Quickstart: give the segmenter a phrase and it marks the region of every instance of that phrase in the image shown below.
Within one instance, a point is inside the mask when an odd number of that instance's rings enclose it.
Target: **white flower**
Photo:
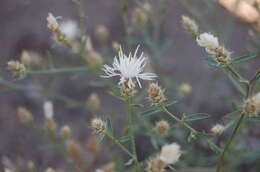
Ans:
[[[52,119],[54,115],[53,107],[53,103],[51,101],[48,101],[44,102],[43,108],[45,117],[47,119]]]
[[[138,57],[137,58],[137,54],[139,46],[135,49],[134,57],[130,52],[129,56],[125,55],[123,52],[121,46],[118,56],[120,57],[115,57],[111,68],[110,66],[104,65],[102,70],[107,74],[100,77],[108,78],[116,76],[121,76],[120,80],[119,85],[124,84],[128,84],[126,85],[130,88],[134,88],[135,84],[134,79],[136,79],[138,83],[140,88],[141,88],[141,84],[139,80],[139,79],[148,80],[154,80],[154,78],[158,76],[152,73],[144,73],[143,71],[146,64],[146,59],[143,55],[143,53]]]
[[[79,36],[80,32],[78,26],[76,22],[72,20],[68,20],[63,22],[60,24],[60,29],[62,33],[66,35],[66,39],[67,38],[70,40],[74,40]]]
[[[217,135],[218,134],[222,134],[224,132],[225,128],[224,126],[220,124],[218,124],[214,125],[211,129],[211,132]]]
[[[216,54],[216,51],[215,50],[220,47],[219,43],[218,38],[209,33],[203,33],[199,35],[196,40],[199,45],[199,46],[204,47],[209,54]]]
[[[59,25],[57,21],[57,19],[62,18],[60,17],[54,17],[52,13],[48,13],[47,22],[47,24],[48,28],[52,30],[53,31],[57,31],[59,29]]]
[[[171,164],[176,163],[181,155],[182,151],[181,153],[180,147],[177,143],[173,143],[168,145],[163,146],[160,154],[160,160],[168,164]]]

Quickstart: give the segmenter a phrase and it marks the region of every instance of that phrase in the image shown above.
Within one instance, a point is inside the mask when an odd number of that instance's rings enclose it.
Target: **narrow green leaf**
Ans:
[[[215,135],[202,132],[198,132],[196,133],[195,134],[195,135],[203,139],[208,139],[216,137],[215,136]]]
[[[235,88],[240,94],[240,95],[244,97],[246,95],[246,91],[245,90],[239,83],[232,75],[228,75],[228,76]]]
[[[247,55],[235,58],[233,58],[231,63],[239,63],[247,61],[254,58],[258,56],[258,54],[250,54],[252,55]]]
[[[106,122],[107,132],[112,135],[113,135],[113,130],[112,123],[110,119],[111,118],[107,118]]]
[[[260,122],[260,116],[252,116],[247,118],[249,119],[247,120],[255,122]]]
[[[200,120],[204,119],[209,118],[210,115],[209,114],[201,113],[197,113],[193,114],[185,115],[184,120],[187,121],[191,121]]]
[[[129,166],[133,164],[134,160],[135,159],[130,159],[123,165],[128,166]]]
[[[122,143],[126,142],[130,140],[130,137],[128,136],[123,136],[117,139]]]
[[[251,84],[255,82],[260,80],[260,71],[257,71],[255,75],[254,76],[250,81]]]
[[[225,118],[234,120],[235,119],[239,118],[239,114],[241,114],[241,111],[236,111],[229,113],[223,116]]]
[[[220,67],[221,65],[214,60],[210,58],[204,58],[203,61],[205,62],[209,65],[215,67]]]
[[[148,116],[161,112],[162,110],[157,107],[153,107],[155,108],[151,108],[150,110],[145,111],[140,114],[142,116]],[[172,105],[177,103],[177,101],[172,101],[174,102],[171,102],[165,105],[167,107],[171,106]]]

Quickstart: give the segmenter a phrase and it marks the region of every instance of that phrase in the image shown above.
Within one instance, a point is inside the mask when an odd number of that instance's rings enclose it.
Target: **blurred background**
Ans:
[[[242,7],[238,12],[229,7],[226,2],[214,0],[152,0],[148,1],[106,0],[84,0],[82,8],[86,13],[85,24],[85,32],[91,38],[94,49],[100,53],[104,62],[110,63],[117,54],[112,45],[116,41],[127,51],[126,43],[128,31],[132,35],[128,45],[134,49],[140,43],[140,48],[151,60],[151,67],[159,76],[159,83],[165,88],[168,99],[179,101],[170,109],[178,115],[185,113],[201,112],[210,114],[211,118],[194,123],[194,127],[208,132],[213,124],[219,121],[223,115],[233,111],[234,104],[241,102],[241,98],[228,79],[221,71],[210,67],[201,60],[208,55],[197,44],[194,38],[183,30],[181,23],[181,16],[185,15],[194,19],[199,26],[201,32],[210,32],[218,36],[221,42],[228,50],[232,51],[232,56],[236,57],[259,51],[260,41],[257,21],[250,18],[257,18],[250,7],[248,15]],[[87,64],[75,56],[72,52],[61,46],[56,46],[51,32],[47,27],[46,17],[50,11],[55,16],[62,16],[62,20],[73,20],[79,24],[79,9],[76,1],[68,0],[61,0],[57,1],[49,0],[0,0],[0,7],[0,95],[0,129],[1,133],[0,146],[0,156],[3,161],[0,165],[1,172],[6,164],[17,164],[21,167],[21,171],[26,171],[25,164],[32,159],[40,172],[49,167],[70,171],[68,166],[61,157],[61,150],[48,146],[49,142],[45,135],[20,122],[17,116],[17,108],[22,105],[29,109],[33,115],[35,126],[41,126],[44,118],[42,105],[44,101],[51,100],[54,105],[55,120],[58,126],[70,125],[73,137],[83,148],[93,134],[88,125],[90,119],[97,115],[110,116],[113,120],[115,133],[121,134],[125,125],[124,104],[109,93],[109,89],[100,83],[99,75],[101,71],[88,72],[44,74],[28,76],[22,79],[15,79],[5,66],[9,60],[19,60],[24,50],[37,52],[42,59],[46,69],[50,62],[48,57],[52,56],[51,61],[56,67],[65,66],[83,66]],[[180,165],[184,171],[196,171],[197,168],[189,169],[193,166],[201,166],[197,171],[215,171],[209,167],[214,164],[214,157],[210,159],[213,153],[197,142],[196,146],[185,150],[194,152],[192,157],[184,156],[187,165]],[[246,138],[247,145],[257,153],[252,159],[233,165],[236,170],[257,172],[259,169],[260,155],[259,151],[260,139],[259,125],[252,123],[248,130],[249,134]],[[137,136],[138,156],[143,159],[149,156],[156,150],[145,135]],[[108,154],[110,149],[102,146],[101,150],[97,155],[95,165],[90,171],[112,160],[126,162],[128,157],[122,156],[122,158]],[[134,9],[145,3],[149,3],[148,23],[144,26],[133,24]],[[257,58],[238,67],[245,77],[250,78],[259,69],[260,59]],[[98,112],[94,112],[87,104],[87,100],[92,93],[96,93],[100,101],[100,108]],[[98,29],[102,24],[108,31],[105,41],[99,38]],[[190,86],[189,92],[183,92],[179,89],[184,83]],[[247,1],[259,13],[256,2]],[[227,132],[216,141],[219,143],[226,138]],[[138,101],[144,102],[149,108],[149,103],[140,98]],[[169,140],[178,140],[179,136],[173,136]],[[151,121],[156,121],[160,116],[156,116]],[[87,153],[82,156],[87,158],[91,155]],[[120,152],[110,145],[116,153]],[[33,71],[37,71],[40,67],[35,67]],[[139,109],[139,113],[146,109]],[[199,150],[201,155],[195,153]],[[145,92],[140,96],[145,97]],[[105,140],[105,145],[110,142]],[[233,157],[238,161],[239,157]]]

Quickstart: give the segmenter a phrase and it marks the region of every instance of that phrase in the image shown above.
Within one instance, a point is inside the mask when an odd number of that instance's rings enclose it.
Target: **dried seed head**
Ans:
[[[82,159],[81,153],[81,149],[78,143],[74,140],[69,140],[66,144],[66,148],[69,155],[70,156],[78,163],[80,164]]]
[[[22,123],[29,123],[33,121],[33,118],[31,112],[27,109],[25,107],[19,106],[17,110],[17,114],[19,118]]]
[[[48,101],[44,102],[43,106],[44,114],[46,119],[52,119],[54,115],[53,107],[53,103],[51,101]]]
[[[179,90],[181,93],[185,95],[191,93],[192,89],[191,85],[187,83],[184,83],[180,85]]]
[[[19,61],[11,60],[12,61],[8,61],[7,65],[7,69],[11,71],[13,74],[14,75],[24,75],[26,73],[26,69],[24,65],[25,64],[20,63]]]
[[[35,52],[31,51],[23,50],[21,54],[21,62],[26,66],[33,66],[40,65],[42,63],[42,59],[41,59],[40,55]]]
[[[193,36],[197,36],[199,33],[198,26],[195,21],[190,18],[186,16],[182,16],[181,21],[183,27],[187,32],[192,34]]]
[[[93,111],[97,111],[100,107],[100,101],[99,97],[97,93],[91,93],[89,97],[88,96],[87,104],[89,108]]]
[[[163,91],[159,85],[158,87],[158,83],[152,83],[149,85],[148,92],[148,97],[152,104],[154,105],[158,105],[164,102],[166,99],[164,95],[164,89]]]
[[[102,42],[107,40],[109,35],[109,31],[107,27],[104,25],[98,25],[95,30],[95,35],[98,40]]]
[[[218,124],[214,125],[211,129],[211,132],[215,134],[215,135],[219,135],[223,133],[225,129],[225,127],[224,126],[220,124]]]
[[[160,159],[160,156],[156,156],[156,157],[150,160],[149,159],[148,166],[146,169],[147,172],[164,172],[164,168],[165,168],[167,164],[165,162]]]
[[[86,150],[89,152],[95,153],[99,151],[100,149],[100,144],[98,140],[98,137],[96,136],[91,136],[87,141],[86,146]]]
[[[105,123],[102,119],[98,118],[95,118],[91,120],[91,124],[90,125],[92,129],[93,129],[96,134],[101,134],[105,132],[106,128],[106,121]]]
[[[71,129],[68,125],[64,125],[60,130],[60,136],[64,139],[68,139],[70,137],[71,133]]]
[[[165,120],[161,120],[157,122],[155,127],[155,131],[160,135],[166,134],[168,131],[170,127],[169,123]]]
[[[148,19],[146,12],[141,8],[135,8],[132,13],[132,22],[139,25],[145,25],[147,23]]]
[[[116,171],[115,168],[115,163],[111,162],[109,163],[100,169],[97,169],[96,172],[115,172]]]
[[[180,146],[178,144],[174,143],[171,144],[167,145],[166,145],[162,147],[160,155],[160,160],[161,160],[166,163],[169,164],[171,164],[176,163],[181,155],[181,153]]]
[[[56,170],[53,170],[55,169],[48,167],[50,168],[47,168],[45,172],[56,172]]]

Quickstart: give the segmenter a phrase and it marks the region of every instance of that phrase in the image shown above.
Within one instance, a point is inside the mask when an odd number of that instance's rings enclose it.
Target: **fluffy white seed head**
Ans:
[[[53,103],[51,101],[48,101],[44,102],[43,108],[45,117],[47,119],[52,119],[54,115],[53,107]]]
[[[224,126],[220,124],[218,124],[214,125],[211,129],[211,132],[217,135],[222,134],[224,132],[225,128]]]
[[[198,42],[199,46],[204,47],[209,54],[215,54],[215,53],[214,49],[215,50],[220,47],[219,43],[218,38],[209,33],[204,33],[200,34],[197,38],[197,44]]]
[[[144,68],[146,64],[146,57],[143,56],[143,52],[138,58],[137,54],[139,46],[138,46],[135,51],[134,55],[132,56],[131,52],[128,56],[124,54],[121,47],[118,55],[118,59],[116,56],[114,59],[114,61],[111,67],[107,65],[104,65],[102,70],[107,74],[100,77],[107,78],[108,78],[116,76],[120,76],[119,86],[120,85],[126,85],[130,88],[134,88],[135,86],[135,79],[141,89],[141,86],[140,79],[145,80],[153,80],[157,77],[155,74],[151,73],[147,73],[143,72]]]
[[[162,147],[160,155],[160,160],[161,160],[166,163],[169,164],[171,164],[176,163],[181,155],[182,151],[181,153],[180,146],[176,143],[171,143],[173,144],[166,145]]]

